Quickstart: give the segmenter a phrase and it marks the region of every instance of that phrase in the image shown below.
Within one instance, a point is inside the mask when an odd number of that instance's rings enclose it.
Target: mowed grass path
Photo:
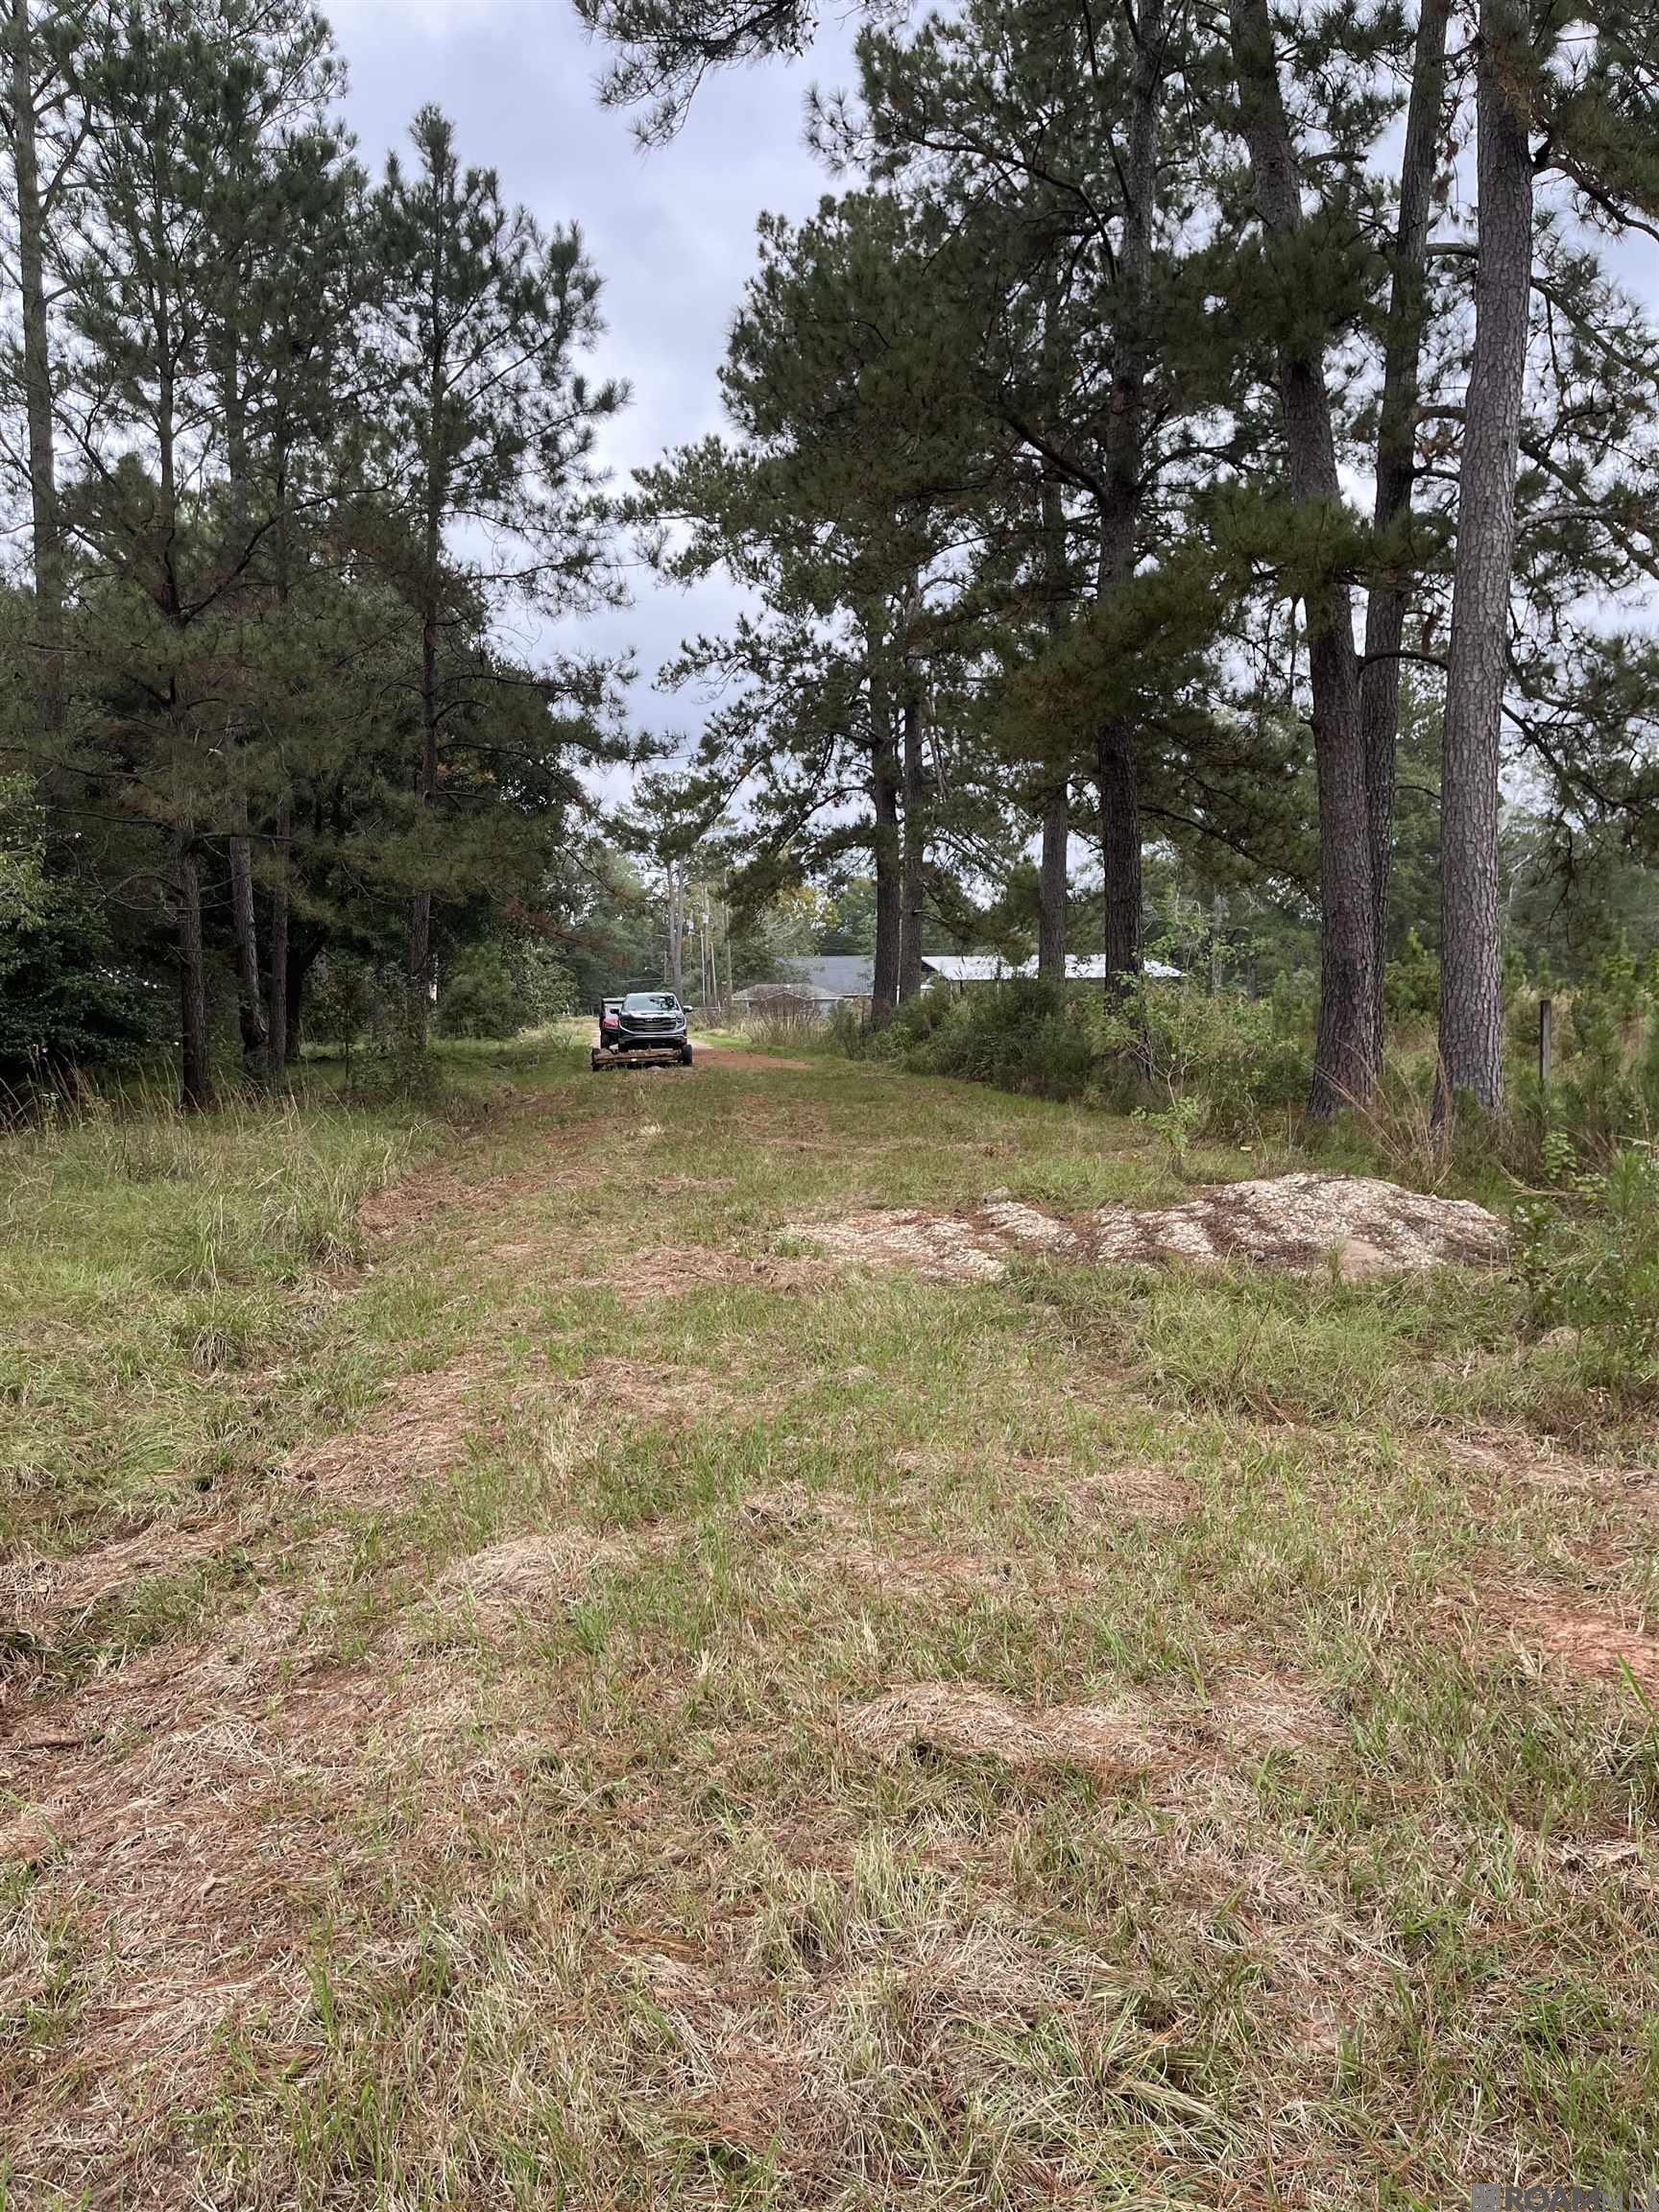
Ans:
[[[786,1226],[888,1205],[950,1212],[998,1190],[1058,1210],[1182,1196],[1156,1143],[1130,1123],[854,1067],[707,1056],[692,1072],[589,1075],[576,1037],[468,1061],[473,1106],[423,1121],[316,1104],[189,1127],[155,1117],[17,1140],[0,1166],[0,1432],[7,1473],[0,2204],[186,2207],[1447,2205],[1486,2178],[1634,2183],[1659,2167],[1659,1959],[1655,1878],[1654,1452],[1575,1384],[1571,1346],[1523,1344],[1508,1285],[1452,1273],[1404,1284],[1118,1272],[1038,1259],[971,1284],[828,1261]],[[1261,1170],[1238,1153],[1200,1162],[1216,1178]]]

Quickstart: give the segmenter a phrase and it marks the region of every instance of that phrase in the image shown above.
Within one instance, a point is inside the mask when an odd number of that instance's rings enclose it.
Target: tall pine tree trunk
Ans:
[[[1530,64],[1527,17],[1517,0],[1480,0],[1477,90],[1479,262],[1476,297],[1476,333],[1466,400],[1445,716],[1441,819],[1443,934],[1436,1115],[1447,1119],[1465,1092],[1495,1116],[1503,1110],[1499,826],[1501,744],[1515,538],[1515,491],[1531,281],[1533,176],[1525,88]]]
[[[261,977],[252,860],[247,785],[244,774],[249,736],[243,728],[233,727],[226,731],[225,757],[232,781],[228,812],[233,826],[227,841],[238,984],[239,1020],[245,1077],[262,1088],[270,1083],[269,1037]],[[226,281],[231,294],[222,310],[221,326],[224,342],[218,371],[227,456],[228,530],[224,562],[228,571],[240,569],[248,560],[251,541],[250,464],[242,368],[236,334],[234,289],[237,272],[228,268]]]
[[[284,1009],[284,1051],[287,1062],[292,1063],[299,1055],[302,1033],[302,1010],[304,990],[321,948],[317,943],[301,946],[290,931],[285,964]]]
[[[274,857],[275,865],[271,902],[267,1011],[267,1075],[273,1090],[285,1086],[290,1055],[288,1025],[288,975],[290,923],[290,893],[289,873],[292,840],[292,805],[286,791],[278,804]]]
[[[1103,863],[1103,943],[1107,998],[1121,1001],[1143,967],[1142,846],[1135,755],[1129,733],[1120,721],[1108,717],[1097,732],[1095,767],[1100,805],[1100,835]]]
[[[270,1082],[269,1035],[260,976],[250,840],[246,832],[232,835],[228,840],[233,927],[237,957],[240,1026],[245,1072],[262,1087]],[[245,819],[245,800],[240,806]]]
[[[1042,794],[1041,845],[1038,895],[1038,977],[1057,989],[1064,983],[1068,949],[1070,800],[1069,779],[1062,773]],[[1066,625],[1066,529],[1062,490],[1052,474],[1045,476],[1042,491],[1042,529],[1046,624],[1051,637],[1059,637]]]
[[[1373,1019],[1374,913],[1364,738],[1359,717],[1359,679],[1349,585],[1335,573],[1314,581],[1307,591],[1313,733],[1320,821],[1321,976],[1310,1111],[1324,1116],[1369,1096],[1374,1087]],[[1267,0],[1230,0],[1231,34],[1242,128],[1251,161],[1257,208],[1270,248],[1293,248],[1303,228],[1299,180],[1277,69]],[[1341,496],[1322,344],[1316,336],[1300,336],[1280,349],[1278,372],[1290,495],[1295,506],[1340,513]]]
[[[1156,205],[1158,154],[1165,68],[1165,0],[1143,0],[1134,22],[1137,50],[1126,156],[1123,168],[1124,207],[1118,243],[1111,397],[1104,440],[1097,594],[1104,602],[1133,576],[1143,484],[1144,392],[1149,345],[1149,287]],[[1118,714],[1106,714],[1096,728],[1094,763],[1100,811],[1106,997],[1120,999],[1142,968],[1141,835],[1133,733]]]
[[[898,1004],[902,904],[899,813],[900,764],[883,686],[875,686],[875,734],[872,756],[872,797],[875,819],[873,843],[875,880],[875,945],[872,994],[872,1023],[878,1027],[886,1023]]]
[[[180,1036],[180,1109],[185,1112],[204,1111],[212,1105],[206,992],[199,860],[193,828],[183,823],[173,834],[172,894],[177,936]]]
[[[1415,473],[1415,424],[1426,302],[1426,252],[1441,136],[1450,0],[1422,0],[1404,149],[1378,431],[1374,526],[1379,537],[1394,539],[1388,563],[1369,579],[1360,688],[1373,902],[1371,1058],[1380,1074],[1383,1048],[1383,988],[1388,931],[1401,685],[1400,653],[1411,589],[1402,538],[1409,526]]]
[[[901,940],[898,992],[901,1002],[913,997],[922,987],[926,830],[926,803],[924,754],[924,702],[919,685],[912,679],[902,707],[902,828]]]
[[[1065,980],[1068,947],[1070,801],[1069,784],[1063,780],[1044,793],[1039,894],[1038,977],[1058,987]]]
[[[45,277],[45,215],[39,177],[34,75],[36,62],[28,0],[10,0],[9,30],[12,130],[22,335],[23,387],[29,458],[35,605],[36,718],[41,733],[50,737],[61,730],[64,718],[63,599],[65,586],[62,539],[56,495],[53,401]]]
[[[421,628],[421,750],[416,778],[416,798],[423,815],[431,806],[438,782],[438,724],[436,673],[437,612],[429,599],[422,611]],[[423,1046],[428,1026],[433,978],[431,889],[423,886],[414,892],[411,902],[407,954],[409,1005],[406,1011],[411,1037]]]

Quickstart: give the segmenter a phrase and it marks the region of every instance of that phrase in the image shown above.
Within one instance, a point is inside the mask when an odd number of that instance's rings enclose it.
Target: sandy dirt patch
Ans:
[[[1301,1173],[1216,1188],[1178,1207],[1142,1210],[1115,1207],[1062,1217],[995,1193],[977,1208],[947,1215],[917,1210],[869,1210],[836,1220],[791,1222],[781,1233],[847,1262],[906,1267],[941,1279],[966,1282],[997,1280],[1017,1253],[1046,1253],[1114,1264],[1160,1264],[1174,1261],[1212,1266],[1237,1261],[1296,1273],[1334,1269],[1348,1281],[1422,1270],[1444,1263],[1496,1265],[1508,1249],[1504,1226],[1494,1214],[1469,1202],[1418,1193],[1376,1179]]]
[[[1659,1697],[1659,1637],[1624,1625],[1607,1616],[1587,1610],[1540,1607],[1527,1624],[1547,1652],[1562,1661],[1572,1672],[1586,1679],[1626,1686],[1631,1675],[1647,1698]]]

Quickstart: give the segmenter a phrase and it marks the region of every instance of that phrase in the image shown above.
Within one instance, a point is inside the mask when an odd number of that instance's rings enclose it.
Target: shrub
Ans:
[[[1392,1019],[1434,1020],[1438,1011],[1440,985],[1440,963],[1438,955],[1426,947],[1415,927],[1410,929],[1400,957],[1386,965],[1383,987],[1385,1011]]]
[[[10,1087],[59,1078],[77,1069],[132,1061],[161,1039],[173,1010],[165,993],[118,959],[105,921],[76,883],[54,877],[48,869],[38,809],[22,779],[0,781],[0,1082]]]
[[[509,948],[497,941],[486,941],[464,948],[447,967],[442,980],[436,1024],[439,1034],[457,1038],[510,1039],[526,1025],[524,1002]]]
[[[1659,1380],[1659,1157],[1647,1145],[1627,1145],[1618,1151],[1599,1174],[1573,1176],[1566,1195],[1535,1198],[1519,1210],[1516,1266],[1528,1294],[1530,1318],[1534,1327],[1567,1326],[1581,1333],[1603,1383],[1623,1389],[1650,1389]],[[1559,1141],[1552,1149],[1557,1169],[1565,1172],[1570,1155]]]
[[[930,989],[906,1004],[885,1033],[884,1049],[901,1053],[908,1063],[940,1074],[988,1083],[1011,1092],[1061,1099],[1081,1097],[1091,1087],[1094,1070],[1091,1038],[1075,1004],[1036,980],[1020,979],[978,987],[955,996]]]
[[[1151,1094],[1142,1110],[1158,1116],[1175,1112],[1183,1139],[1198,1133],[1255,1133],[1264,1113],[1298,1104],[1306,1092],[1309,1066],[1301,1034],[1285,1029],[1278,1005],[1230,993],[1210,993],[1193,984],[1153,982],[1143,978],[1121,1003],[1093,1002],[1088,1018],[1102,1087],[1122,1091],[1124,1080]]]
[[[981,1081],[1011,1092],[1061,1099],[1092,1098],[1160,1118],[1178,1153],[1201,1131],[1257,1130],[1262,1113],[1299,1101],[1307,1085],[1306,1052],[1297,1033],[1285,1027],[1275,1004],[1190,985],[1142,980],[1121,1006],[1110,1006],[1090,987],[1055,989],[1032,979],[1015,979],[953,994],[931,988],[904,1004],[879,1032],[843,1020],[831,1023],[830,1042],[850,1054],[893,1059],[915,1070]]]
[[[1568,994],[1561,994],[1547,975],[1519,997],[1511,1007],[1509,1040],[1518,1059],[1513,1094],[1517,1164],[1536,1174],[1546,1141],[1553,1130],[1567,1131],[1579,1160],[1606,1159],[1632,1141],[1646,1140],[1659,1118],[1659,978],[1652,959],[1640,963],[1621,945]],[[1538,1081],[1535,1055],[1540,996],[1551,996],[1556,1007],[1554,1067],[1547,1092]]]
[[[332,951],[319,959],[304,998],[304,1030],[308,1041],[343,1047],[348,1057],[365,1032],[378,1026],[386,1017],[387,991],[380,974],[370,962],[349,953]]]

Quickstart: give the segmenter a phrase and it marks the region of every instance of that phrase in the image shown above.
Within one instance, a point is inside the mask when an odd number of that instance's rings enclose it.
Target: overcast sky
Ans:
[[[568,0],[325,0],[351,76],[348,111],[367,163],[377,171],[421,102],[435,99],[455,122],[462,159],[497,168],[503,192],[549,223],[577,221],[603,281],[607,335],[596,367],[630,382],[633,404],[607,433],[607,458],[622,489],[632,469],[721,424],[716,376],[730,321],[754,264],[756,221],[762,209],[802,216],[832,183],[803,147],[804,102],[810,84],[850,84],[854,15],[834,17],[805,60],[711,74],[699,92],[682,134],[664,149],[639,151],[626,114],[600,108],[594,86],[605,54],[587,42]],[[695,733],[697,701],[656,695],[650,679],[685,635],[729,621],[736,598],[715,583],[689,595],[636,574],[634,607],[583,624],[581,642],[607,653],[633,647],[640,666],[634,715],[649,729]],[[1612,249],[1613,266],[1646,301],[1659,306],[1659,255],[1650,240],[1633,239]]]
[[[496,167],[505,198],[524,203],[545,223],[577,221],[603,283],[607,335],[597,366],[630,383],[633,403],[607,434],[607,454],[616,478],[722,423],[715,377],[731,319],[754,262],[756,219],[763,209],[804,214],[831,184],[802,145],[804,103],[809,85],[849,82],[851,33],[830,29],[805,62],[719,73],[703,86],[681,136],[662,150],[639,151],[626,114],[600,108],[594,87],[604,54],[586,40],[568,0],[324,0],[351,76],[347,110],[367,163],[377,172],[421,103],[435,99],[454,121],[462,161]],[[718,624],[734,603],[718,586],[692,594],[656,587],[649,575],[636,576],[634,608],[583,625],[583,641],[598,651],[634,647],[641,667],[635,715],[652,729],[692,729],[699,709],[693,701],[658,698],[649,680],[686,633]]]

